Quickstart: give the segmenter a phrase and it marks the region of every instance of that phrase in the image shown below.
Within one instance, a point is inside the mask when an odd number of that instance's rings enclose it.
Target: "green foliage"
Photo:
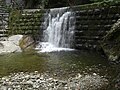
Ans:
[[[24,0],[25,4],[25,8],[55,8],[62,7],[71,6],[80,5],[93,3],[100,2],[109,3],[107,2],[116,3],[120,1],[120,0]]]
[[[109,58],[111,60],[118,60],[116,59],[120,58],[120,20],[118,20],[117,23],[114,24],[111,29],[104,38],[101,45],[105,53]]]
[[[69,6],[78,5],[91,3],[91,1],[89,0],[24,0],[25,4],[25,8],[53,8],[62,7]]]
[[[115,5],[119,6],[120,4],[120,0],[110,0],[108,1],[98,2],[90,4],[80,5],[74,7],[77,8],[78,8],[82,10],[85,10],[90,9],[88,10],[93,9],[105,7],[109,7]]]
[[[61,7],[70,6],[79,5],[91,3],[91,1],[89,0],[48,0],[48,5],[47,3],[46,7],[49,8]]]
[[[116,2],[120,1],[120,0],[91,0],[89,1],[96,2]]]
[[[21,15],[21,11],[16,9],[12,10],[11,10],[9,18],[9,29],[8,33],[11,34],[13,34],[14,31],[13,24],[17,22],[15,21],[19,19]]]
[[[101,2],[105,0],[92,0],[90,1],[97,2]]]
[[[45,6],[46,4],[47,6],[48,0],[24,0],[25,4],[25,8],[44,8]]]
[[[32,35],[33,37],[37,35],[38,35],[40,29],[41,21],[40,21],[43,14],[43,10],[41,10],[33,12],[22,11],[15,9],[16,10],[12,10],[10,14],[9,21],[9,35],[21,34],[25,35],[23,34]]]

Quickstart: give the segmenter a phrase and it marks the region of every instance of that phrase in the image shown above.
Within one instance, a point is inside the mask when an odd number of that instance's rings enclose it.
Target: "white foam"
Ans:
[[[52,52],[59,51],[57,52],[62,51],[73,51],[75,49],[66,48],[56,47],[53,45],[47,42],[40,42],[38,46],[37,45],[36,50],[38,50],[38,52],[44,52],[42,53],[47,52]]]

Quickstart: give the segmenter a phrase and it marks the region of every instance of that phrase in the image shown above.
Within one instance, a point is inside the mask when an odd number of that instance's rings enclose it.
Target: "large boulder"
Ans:
[[[19,45],[23,52],[24,51],[30,51],[34,50],[35,46],[35,42],[34,39],[30,36],[26,35],[25,34],[19,42]]]
[[[8,40],[4,41],[0,41],[0,54],[3,54],[17,52],[21,52],[21,48],[19,46],[19,41],[22,37],[22,35],[16,35],[9,37]]]
[[[34,39],[30,36],[24,35],[12,35],[14,36],[10,36],[6,41],[0,41],[0,54],[12,53],[26,51],[33,51],[35,47],[35,43]]]
[[[109,60],[114,61],[116,61],[120,59],[120,18],[112,27],[110,31],[108,33],[104,38],[101,44],[102,47],[106,55],[108,56]]]
[[[14,42],[13,43],[18,46],[19,46],[19,42],[23,37],[23,35],[14,35],[10,37],[9,36],[8,41]]]

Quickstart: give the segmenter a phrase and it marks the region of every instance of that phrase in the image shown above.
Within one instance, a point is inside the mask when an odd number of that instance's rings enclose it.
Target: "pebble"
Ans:
[[[107,79],[103,78],[95,73],[92,74],[94,75],[82,75],[78,73],[75,77],[70,77],[69,79],[61,80],[53,77],[45,73],[43,74],[41,74],[37,71],[36,71],[32,73],[25,72],[27,73],[23,73],[23,72],[11,74],[11,75],[0,78],[0,90],[97,90],[105,86],[105,85],[107,86],[108,82],[107,84]]]
[[[95,73],[93,73],[93,75],[98,75]]]

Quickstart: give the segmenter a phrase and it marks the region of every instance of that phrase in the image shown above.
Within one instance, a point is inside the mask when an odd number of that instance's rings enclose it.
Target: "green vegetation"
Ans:
[[[13,24],[20,18],[21,14],[20,10],[16,10],[18,9],[14,10],[11,10],[9,18],[9,29],[11,30],[8,31],[9,35],[12,35],[14,33],[14,29]]]
[[[23,0],[25,3],[25,8],[44,8],[45,6],[46,4],[47,6],[48,0]]]
[[[105,53],[108,57],[109,59],[114,61],[120,59],[120,20],[118,20],[117,23],[116,22],[108,33],[104,38],[104,39],[102,43],[102,47]]]
[[[89,0],[48,0],[48,5],[47,3],[46,8],[48,8],[61,7],[70,6],[79,5],[91,3],[93,3]]]
[[[39,33],[40,26],[41,22],[42,12],[43,14],[42,10],[36,11],[34,13],[32,12],[26,12],[25,10],[25,12],[15,9],[10,12],[9,23],[9,35],[18,34],[33,35],[34,36]]]
[[[113,2],[111,3],[119,2],[119,0],[24,0],[25,4],[25,8],[51,8],[60,7],[71,6],[80,5],[93,3],[100,2]]]
[[[110,0],[106,1],[100,2],[90,4],[80,5],[74,7],[78,7],[82,10],[93,9],[97,9],[95,8],[99,9],[97,8],[108,7],[114,5],[120,5],[120,1],[118,0],[116,0],[112,1],[114,0]]]
[[[36,50],[34,50],[35,46],[35,42],[32,37],[26,35],[25,34],[19,42],[19,45],[23,52],[27,52],[32,53]]]
[[[56,8],[60,7],[73,6],[78,5],[89,4],[99,2],[113,2],[111,3],[119,2],[119,0],[23,0],[22,2],[18,2],[17,0],[16,1],[14,0],[13,1],[10,5],[10,8],[12,5],[12,8],[22,9],[25,8],[30,8],[28,9],[32,8],[30,9],[35,8],[43,8],[41,9],[46,8]]]
[[[113,2],[120,1],[118,0],[89,0],[95,3],[96,2],[111,2],[112,1]]]
[[[47,8],[62,7],[69,6],[78,5],[91,3],[94,1],[86,0],[23,0],[23,4],[22,6],[20,2],[19,4],[19,2],[14,0],[13,4],[11,4],[13,7],[18,8]]]

